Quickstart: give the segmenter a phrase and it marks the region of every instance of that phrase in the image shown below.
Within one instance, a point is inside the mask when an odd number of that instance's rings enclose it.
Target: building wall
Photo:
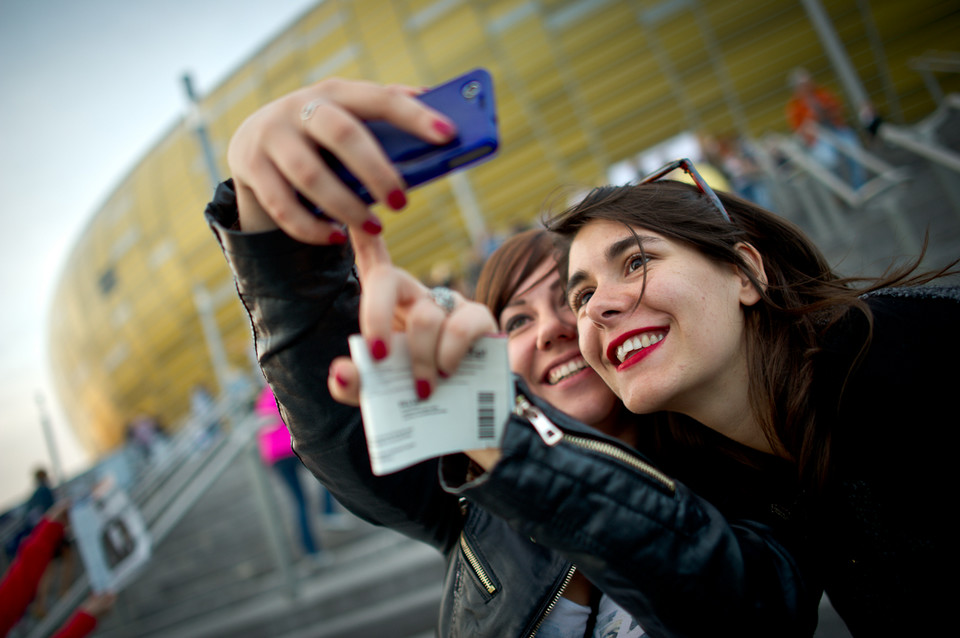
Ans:
[[[603,182],[609,167],[680,133],[761,135],[786,129],[782,110],[789,93],[786,77],[795,66],[806,66],[820,82],[845,95],[801,3],[754,0],[326,0],[304,15],[203,98],[200,105],[221,175],[226,176],[225,150],[232,132],[254,110],[284,93],[332,75],[422,86],[435,84],[476,66],[487,67],[495,77],[502,142],[498,157],[459,176],[414,190],[403,214],[384,213],[385,235],[397,262],[425,278],[438,263],[459,271],[469,269],[477,253],[462,210],[477,209],[489,234],[501,233],[535,220],[547,202],[562,202],[569,191]],[[154,413],[172,425],[188,411],[190,390],[200,382],[218,390],[197,307],[198,290],[208,293],[230,367],[251,371],[251,334],[223,259],[200,214],[213,189],[191,117],[183,119],[133,167],[91,219],[61,275],[49,324],[56,389],[79,438],[92,453],[107,451],[122,440],[124,423],[140,412]],[[960,10],[955,3],[887,0],[823,0],[824,5],[871,99],[893,121],[911,123],[930,113],[934,105],[920,75],[910,68],[911,59],[930,50],[950,50],[960,29]],[[943,77],[945,90],[959,90],[956,75]]]

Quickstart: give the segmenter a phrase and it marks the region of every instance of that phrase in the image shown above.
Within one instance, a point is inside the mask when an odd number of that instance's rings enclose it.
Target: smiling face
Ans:
[[[565,301],[555,263],[552,259],[547,259],[519,284],[517,291],[506,304],[499,316],[500,329],[508,335],[508,353],[512,370],[523,378],[532,392],[573,417],[615,436],[619,435],[614,425],[620,402],[603,381],[586,363],[579,350],[576,320]]]
[[[644,249],[642,254],[635,236],[625,224],[602,219],[587,223],[576,235],[570,247],[567,299],[576,313],[580,345],[584,357],[621,399],[630,411],[641,414],[664,410],[684,413],[736,439],[743,439],[734,431],[750,419],[743,305],[754,305],[761,296],[737,266],[713,262],[693,247],[641,228],[634,228]],[[757,264],[755,272],[762,273],[762,262],[752,247],[743,244],[737,249],[749,264]]]

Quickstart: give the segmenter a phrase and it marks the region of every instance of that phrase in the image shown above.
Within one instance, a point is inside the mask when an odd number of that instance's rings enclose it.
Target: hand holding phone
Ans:
[[[492,156],[498,148],[499,142],[493,86],[490,74],[485,69],[476,69],[416,96],[425,104],[441,112],[453,121],[457,129],[457,136],[445,145],[434,145],[383,121],[372,121],[366,123],[402,176],[408,188],[413,188],[454,171],[477,163]],[[343,166],[341,162],[327,150],[320,149],[321,156],[347,186],[365,203],[372,204],[373,197],[365,186]]]
[[[236,194],[240,228],[246,232],[264,232],[279,228],[299,242],[320,245],[342,244],[348,240],[345,227],[355,230],[354,237],[377,236],[382,226],[369,204],[379,200],[395,210],[402,209],[405,190],[490,156],[498,144],[492,84],[486,71],[477,70],[419,96],[373,83],[330,78],[280,97],[249,116],[231,137],[227,159]],[[337,158],[319,149],[336,147],[328,144],[358,128],[367,129],[354,146],[338,147]],[[436,124],[453,125],[454,131],[442,130]],[[411,135],[386,123],[417,132]],[[354,169],[359,180],[343,166]]]

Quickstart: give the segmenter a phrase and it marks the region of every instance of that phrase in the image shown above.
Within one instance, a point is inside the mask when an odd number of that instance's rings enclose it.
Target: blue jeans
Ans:
[[[310,517],[304,490],[298,474],[301,461],[295,456],[290,456],[276,461],[273,466],[287,486],[294,499],[296,508],[296,521],[299,527],[303,551],[307,554],[315,554],[318,550],[310,524]]]
[[[819,163],[832,171],[840,171],[841,161],[845,165],[852,187],[857,190],[867,181],[864,169],[860,162],[837,149],[833,144],[819,136],[810,149],[811,154]],[[860,147],[860,141],[855,131],[847,127],[831,130],[835,135],[850,146]]]

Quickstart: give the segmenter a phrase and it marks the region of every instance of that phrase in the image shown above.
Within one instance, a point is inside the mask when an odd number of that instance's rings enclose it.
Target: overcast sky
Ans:
[[[135,162],[187,110],[181,79],[184,72],[191,72],[198,92],[208,91],[317,0],[0,0],[0,221],[0,299],[0,512],[30,494],[32,469],[51,463],[41,430],[37,396],[43,393],[54,426],[57,449],[68,474],[80,470],[88,462],[68,429],[50,388],[46,336],[47,314],[54,284],[67,252],[90,217]]]

